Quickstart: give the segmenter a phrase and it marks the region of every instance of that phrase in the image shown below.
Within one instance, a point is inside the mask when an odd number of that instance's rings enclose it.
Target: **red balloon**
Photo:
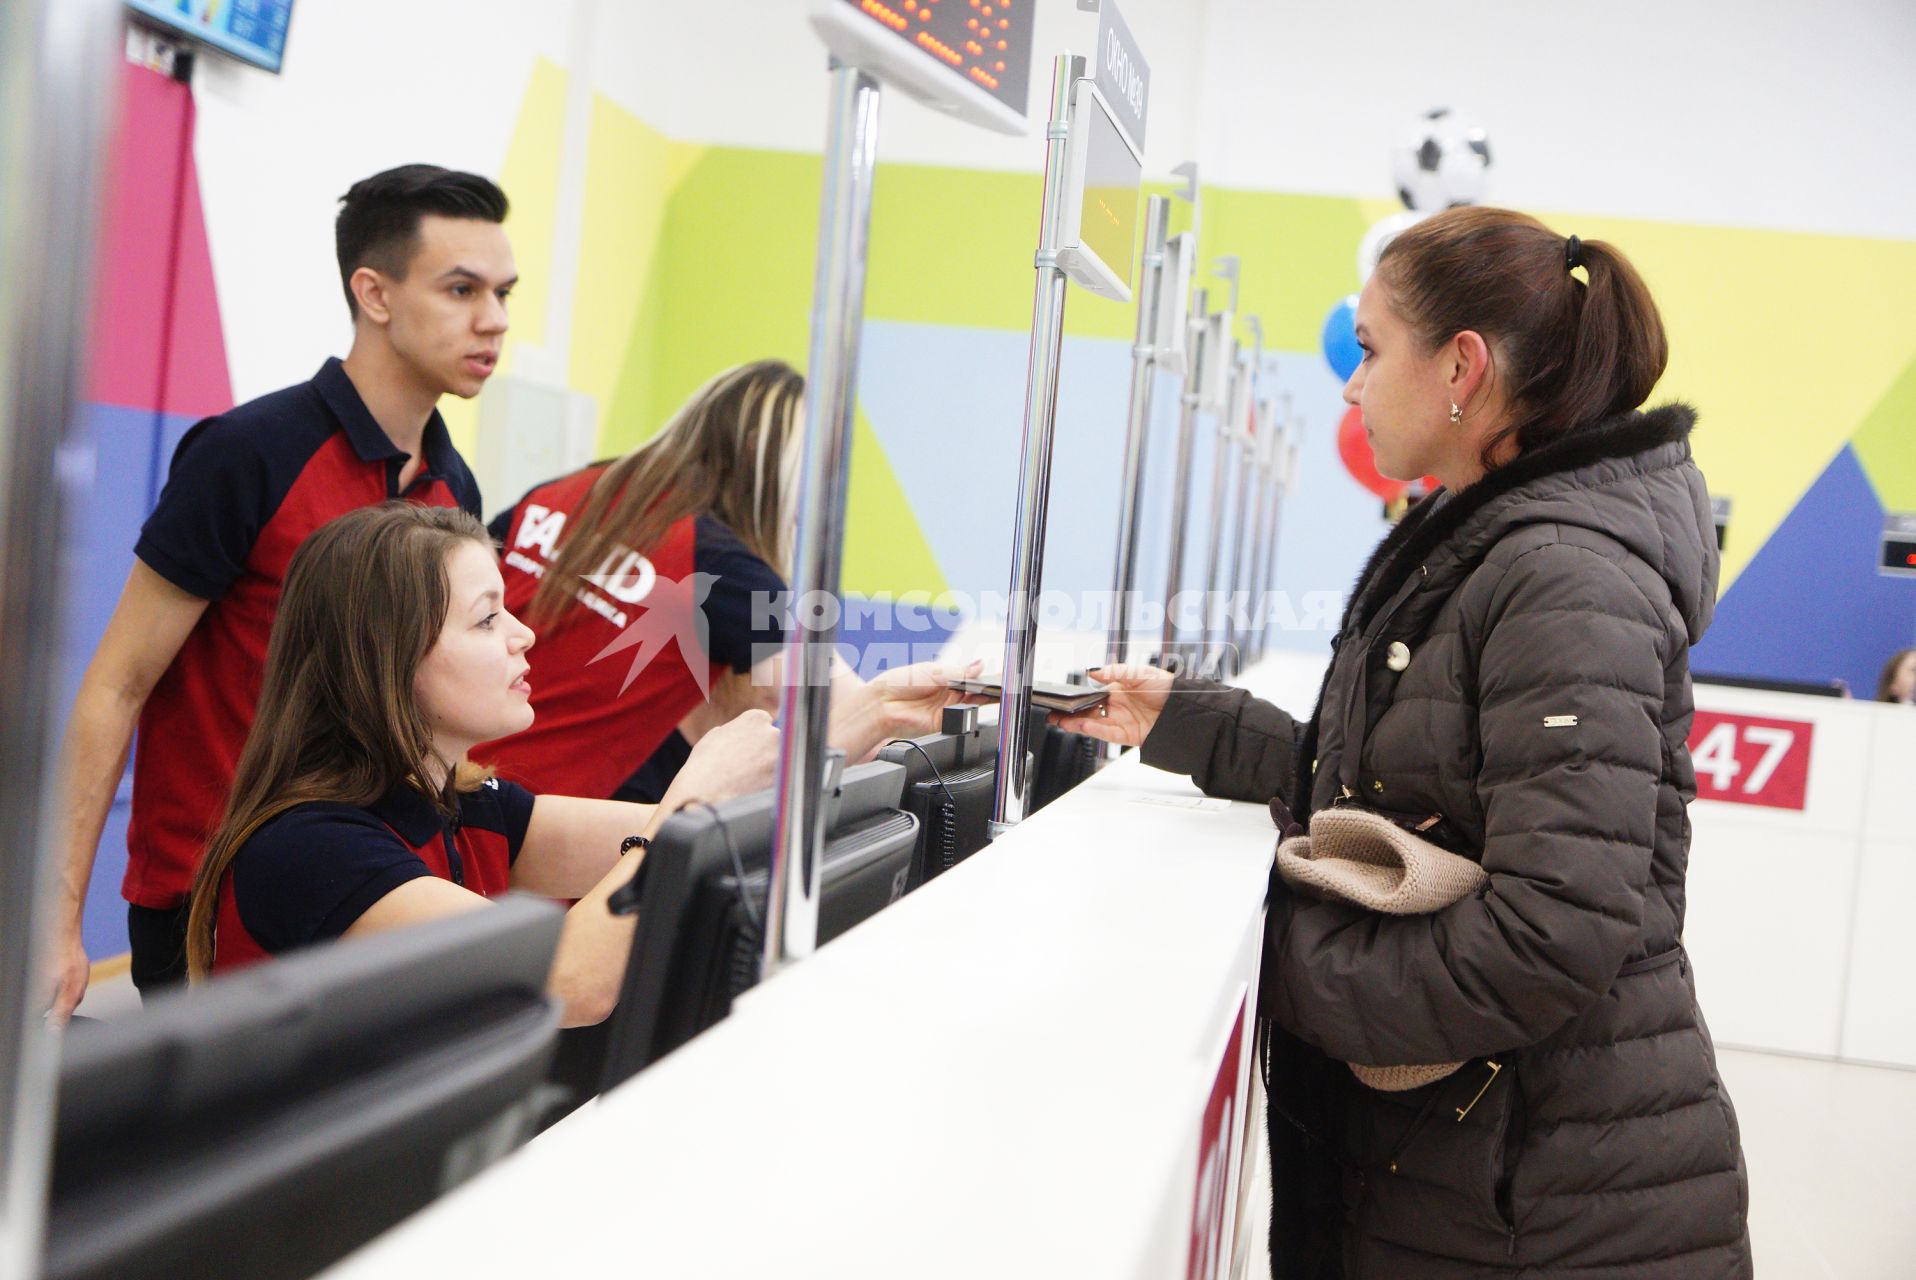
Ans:
[[[1360,408],[1352,405],[1343,417],[1338,427],[1337,442],[1339,456],[1350,475],[1362,486],[1386,502],[1393,501],[1407,490],[1408,484],[1382,476],[1376,468],[1373,452],[1364,425]]]

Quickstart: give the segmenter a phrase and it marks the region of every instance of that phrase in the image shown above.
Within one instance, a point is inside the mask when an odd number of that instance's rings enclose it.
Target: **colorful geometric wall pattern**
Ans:
[[[192,148],[195,108],[188,87],[142,67],[122,63],[113,139],[105,170],[82,439],[93,453],[93,499],[70,523],[69,585],[63,627],[59,706],[69,707],[86,664],[100,640],[132,563],[139,527],[156,499],[175,445],[192,423],[233,403],[223,333]],[[94,960],[126,951],[125,912],[118,891],[126,860],[127,780],[123,780],[99,847],[83,923],[83,940]]]
[[[1890,577],[1876,573],[1883,509],[1854,445],[1845,445],[1748,565],[1733,589],[1722,596],[1712,629],[1692,652],[1692,670],[1818,683],[1841,678],[1857,697],[1872,697],[1880,669],[1890,654],[1916,642],[1916,578]]]
[[[1857,681],[1863,655],[1909,642],[1916,620],[1879,605],[1902,585],[1848,568],[1821,575],[1818,613],[1840,645],[1761,621],[1738,598],[1763,599],[1797,556],[1805,520],[1833,538],[1833,503],[1858,530],[1886,507],[1916,510],[1916,284],[1916,244],[1546,213],[1551,226],[1620,245],[1644,275],[1661,304],[1673,354],[1657,398],[1682,397],[1700,408],[1695,450],[1715,493],[1733,499],[1717,629],[1701,654],[1759,674],[1815,670]],[[880,163],[874,202],[845,586],[852,592],[975,590],[1007,523],[1023,375],[1017,341],[1030,322],[1032,240],[1041,187],[1038,175]],[[821,160],[815,155],[674,143],[604,99],[594,99],[588,220],[599,232],[582,271],[574,335],[595,334],[591,355],[575,345],[574,385],[600,399],[603,452],[640,443],[715,369],[771,354],[804,365]],[[1239,315],[1260,314],[1286,386],[1314,431],[1329,435],[1340,411],[1335,380],[1312,368],[1323,312],[1357,284],[1353,254],[1367,226],[1394,208],[1382,201],[1208,188],[1201,194],[1204,259],[1235,252],[1243,262]],[[1280,585],[1295,594],[1342,588],[1381,528],[1371,503],[1320,450],[1293,506],[1310,523],[1286,529]],[[1061,450],[1053,487],[1052,560],[1075,589],[1109,548],[1116,498],[1094,464],[1077,467]],[[548,64],[534,76],[505,176],[520,205],[514,232],[523,262],[536,261],[526,195],[546,188],[566,73]],[[1131,309],[1074,292],[1067,309],[1068,350],[1108,369],[1121,369],[1134,322]],[[1079,450],[1120,449],[1123,405],[1090,381],[1062,401],[1059,433]],[[1160,487],[1172,452],[1168,433],[1148,468]]]
[[[1734,499],[1717,625],[1697,654],[1697,668],[1870,684],[1881,656],[1916,636],[1911,584],[1874,574],[1874,537],[1883,510],[1916,511],[1916,268],[1916,243],[1545,214],[1558,229],[1616,242],[1636,261],[1662,305],[1673,356],[1660,392],[1698,405],[1697,453],[1715,492]],[[875,196],[844,586],[858,594],[1002,590],[1032,282],[1031,255],[1040,191],[1038,175],[880,164]],[[640,444],[714,370],[772,355],[805,365],[820,168],[818,156],[678,142],[596,93],[591,95],[584,206],[564,377],[597,405],[602,454]],[[183,85],[127,66],[109,185],[90,392],[101,500],[78,538],[91,586],[75,603],[65,675],[70,688],[99,634],[174,443],[193,419],[231,403],[222,332],[191,150],[193,101]],[[1279,557],[1279,585],[1293,596],[1342,589],[1383,527],[1372,501],[1341,472],[1327,443],[1342,406],[1315,347],[1324,311],[1357,284],[1353,256],[1364,229],[1393,208],[1382,201],[1205,188],[1201,215],[1206,263],[1229,251],[1243,260],[1239,315],[1260,314],[1286,389],[1311,430]],[[1070,303],[1046,585],[1099,587],[1112,536],[1131,309],[1076,293]],[[500,175],[515,203],[510,228],[522,275],[505,359],[548,343],[570,76],[543,60],[531,74]],[[1161,396],[1152,432],[1146,537],[1162,537],[1175,414]],[[472,446],[476,407],[449,400],[442,408],[461,446]],[[108,837],[94,901],[112,911],[115,841]],[[1204,492],[1209,449],[1199,444],[1198,492]],[[1146,587],[1163,566],[1146,548]]]

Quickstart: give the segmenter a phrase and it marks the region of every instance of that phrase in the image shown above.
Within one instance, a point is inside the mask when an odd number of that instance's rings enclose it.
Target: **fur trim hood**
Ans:
[[[1713,614],[1719,560],[1708,496],[1688,442],[1697,414],[1688,404],[1674,403],[1609,419],[1524,454],[1457,493],[1438,492],[1403,519],[1378,547],[1363,570],[1346,619],[1363,621],[1419,567],[1468,569],[1481,561],[1497,541],[1517,527],[1545,523],[1573,525],[1603,533],[1623,544],[1665,579],[1694,644],[1700,639]]]

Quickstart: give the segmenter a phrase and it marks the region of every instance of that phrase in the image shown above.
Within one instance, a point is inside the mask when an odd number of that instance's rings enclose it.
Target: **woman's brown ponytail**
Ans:
[[[1489,342],[1512,414],[1510,426],[1486,444],[1485,463],[1511,438],[1520,453],[1640,405],[1649,397],[1667,362],[1667,341],[1657,308],[1643,280],[1622,253],[1607,243],[1562,236],[1527,215],[1497,208],[1467,207],[1443,211],[1404,230],[1387,245],[1376,266],[1395,308],[1430,349],[1469,329]]]

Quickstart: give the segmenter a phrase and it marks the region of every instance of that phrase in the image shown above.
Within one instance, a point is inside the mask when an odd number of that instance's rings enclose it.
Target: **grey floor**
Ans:
[[[1916,1107],[1916,1071],[1870,1067],[1761,1053],[1721,1050],[1720,1065],[1740,1119],[1751,1183],[1751,1230],[1758,1275],[1767,1280],[1907,1280],[1916,1277]]]
[[[1757,1275],[1763,1280],[1916,1280],[1916,1099],[1916,1072],[1719,1048],[1719,1065],[1739,1116],[1751,1185],[1750,1227]],[[1268,1201],[1268,1173],[1261,1161],[1249,1197],[1255,1235],[1249,1280],[1257,1280],[1268,1243],[1260,1206]]]

